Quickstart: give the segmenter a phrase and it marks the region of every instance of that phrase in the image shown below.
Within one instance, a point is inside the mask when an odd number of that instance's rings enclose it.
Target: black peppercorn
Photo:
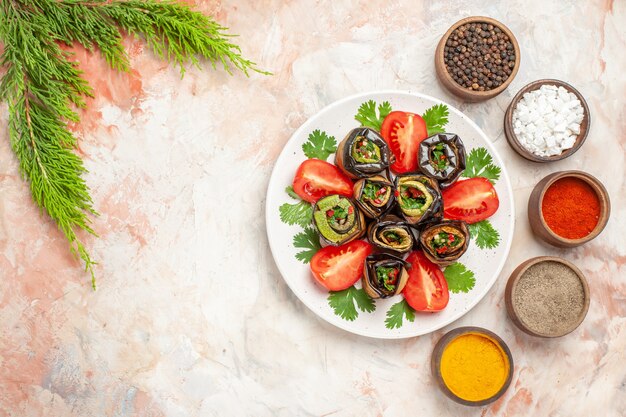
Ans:
[[[444,62],[448,72],[457,84],[474,91],[488,91],[501,85],[511,75],[516,59],[513,45],[508,36],[498,27],[488,23],[472,23],[462,25],[454,31],[445,42],[444,55]]]

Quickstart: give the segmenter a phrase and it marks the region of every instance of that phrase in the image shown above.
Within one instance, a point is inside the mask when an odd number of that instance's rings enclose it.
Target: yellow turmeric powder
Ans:
[[[475,333],[468,333],[459,336],[450,342],[445,348],[441,358],[440,367],[441,375],[446,386],[457,396],[468,401],[481,401],[493,397],[502,387],[506,382],[509,370],[509,361],[500,344],[486,335]]]

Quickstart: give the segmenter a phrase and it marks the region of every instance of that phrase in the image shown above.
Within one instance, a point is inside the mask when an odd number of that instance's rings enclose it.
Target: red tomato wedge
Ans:
[[[336,166],[324,161],[317,159],[308,159],[299,166],[293,181],[293,187],[296,194],[306,201],[314,203],[322,197],[332,194],[337,194],[348,197],[352,197],[353,193],[353,184],[349,178],[339,170]]]
[[[444,217],[449,219],[462,220],[470,224],[478,222],[486,219],[493,215],[497,210],[499,206],[499,200],[495,189],[488,179],[481,177],[477,177],[464,180],[458,181],[442,192],[444,208]]]
[[[426,123],[421,116],[413,113],[398,111],[393,111],[384,119],[381,129],[381,134],[389,146],[395,157],[395,162],[391,165],[391,169],[397,173],[403,173],[416,171],[418,166],[418,161],[417,156],[419,144],[428,136]]]
[[[407,302],[414,310],[424,312],[433,312],[442,310],[447,306],[449,299],[449,294],[447,282],[442,271],[438,266],[427,259],[421,251],[415,251],[410,254],[406,260],[411,264],[408,281],[402,292]]]
[[[317,282],[326,288],[331,291],[338,291],[346,289],[350,287],[362,277],[364,269],[364,262],[366,257],[373,252],[373,247],[368,242],[361,240],[357,240],[337,247],[330,246],[325,247],[318,251],[312,258],[310,264],[311,270]]]

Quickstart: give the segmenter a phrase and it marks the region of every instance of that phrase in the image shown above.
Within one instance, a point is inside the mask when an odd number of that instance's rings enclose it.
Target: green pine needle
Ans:
[[[249,71],[270,74],[258,69],[255,63],[242,57],[238,46],[230,42],[232,35],[211,18],[180,4],[167,0],[159,2],[152,0],[11,0],[0,3],[0,41],[3,47],[0,64],[5,72],[0,83],[0,99],[7,102],[9,111],[9,136],[12,148],[19,162],[21,175],[29,182],[33,201],[53,219],[69,241],[72,252],[83,260],[92,278],[92,285],[95,290],[94,263],[77,233],[82,230],[95,235],[91,225],[91,216],[96,214],[88,188],[81,175],[86,171],[81,160],[73,151],[77,140],[68,129],[67,122],[80,122],[74,107],[85,107],[85,97],[93,97],[93,92],[70,54],[59,47],[59,42],[69,45],[79,43],[89,50],[99,49],[113,70],[130,70],[129,59],[122,42],[121,30],[144,38],[156,55],[178,65],[184,74],[185,64],[199,65],[200,57],[208,60],[214,69],[219,62],[228,73],[237,68],[248,76]]]
[[[255,63],[242,57],[240,48],[228,40],[234,36],[224,32],[228,29],[223,27],[209,17],[192,10],[186,5],[167,0],[163,1],[138,0],[116,1],[101,0],[94,2],[84,2],[69,0],[73,3],[80,3],[88,5],[99,11],[102,18],[114,21],[123,29],[131,34],[144,36],[148,44],[157,56],[178,64],[183,75],[186,63],[191,62],[195,67],[199,65],[199,57],[207,59],[215,69],[219,63],[231,75],[234,67],[247,75],[252,71],[267,75],[271,73],[257,69]]]

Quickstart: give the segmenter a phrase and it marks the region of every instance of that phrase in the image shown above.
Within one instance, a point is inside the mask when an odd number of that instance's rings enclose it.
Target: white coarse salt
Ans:
[[[579,133],[584,114],[584,109],[579,99],[572,93],[560,86],[550,85],[543,85],[538,89],[525,93],[514,109],[512,120],[513,130],[521,145],[526,149],[536,155],[544,157],[558,155],[564,151],[573,147]]]

